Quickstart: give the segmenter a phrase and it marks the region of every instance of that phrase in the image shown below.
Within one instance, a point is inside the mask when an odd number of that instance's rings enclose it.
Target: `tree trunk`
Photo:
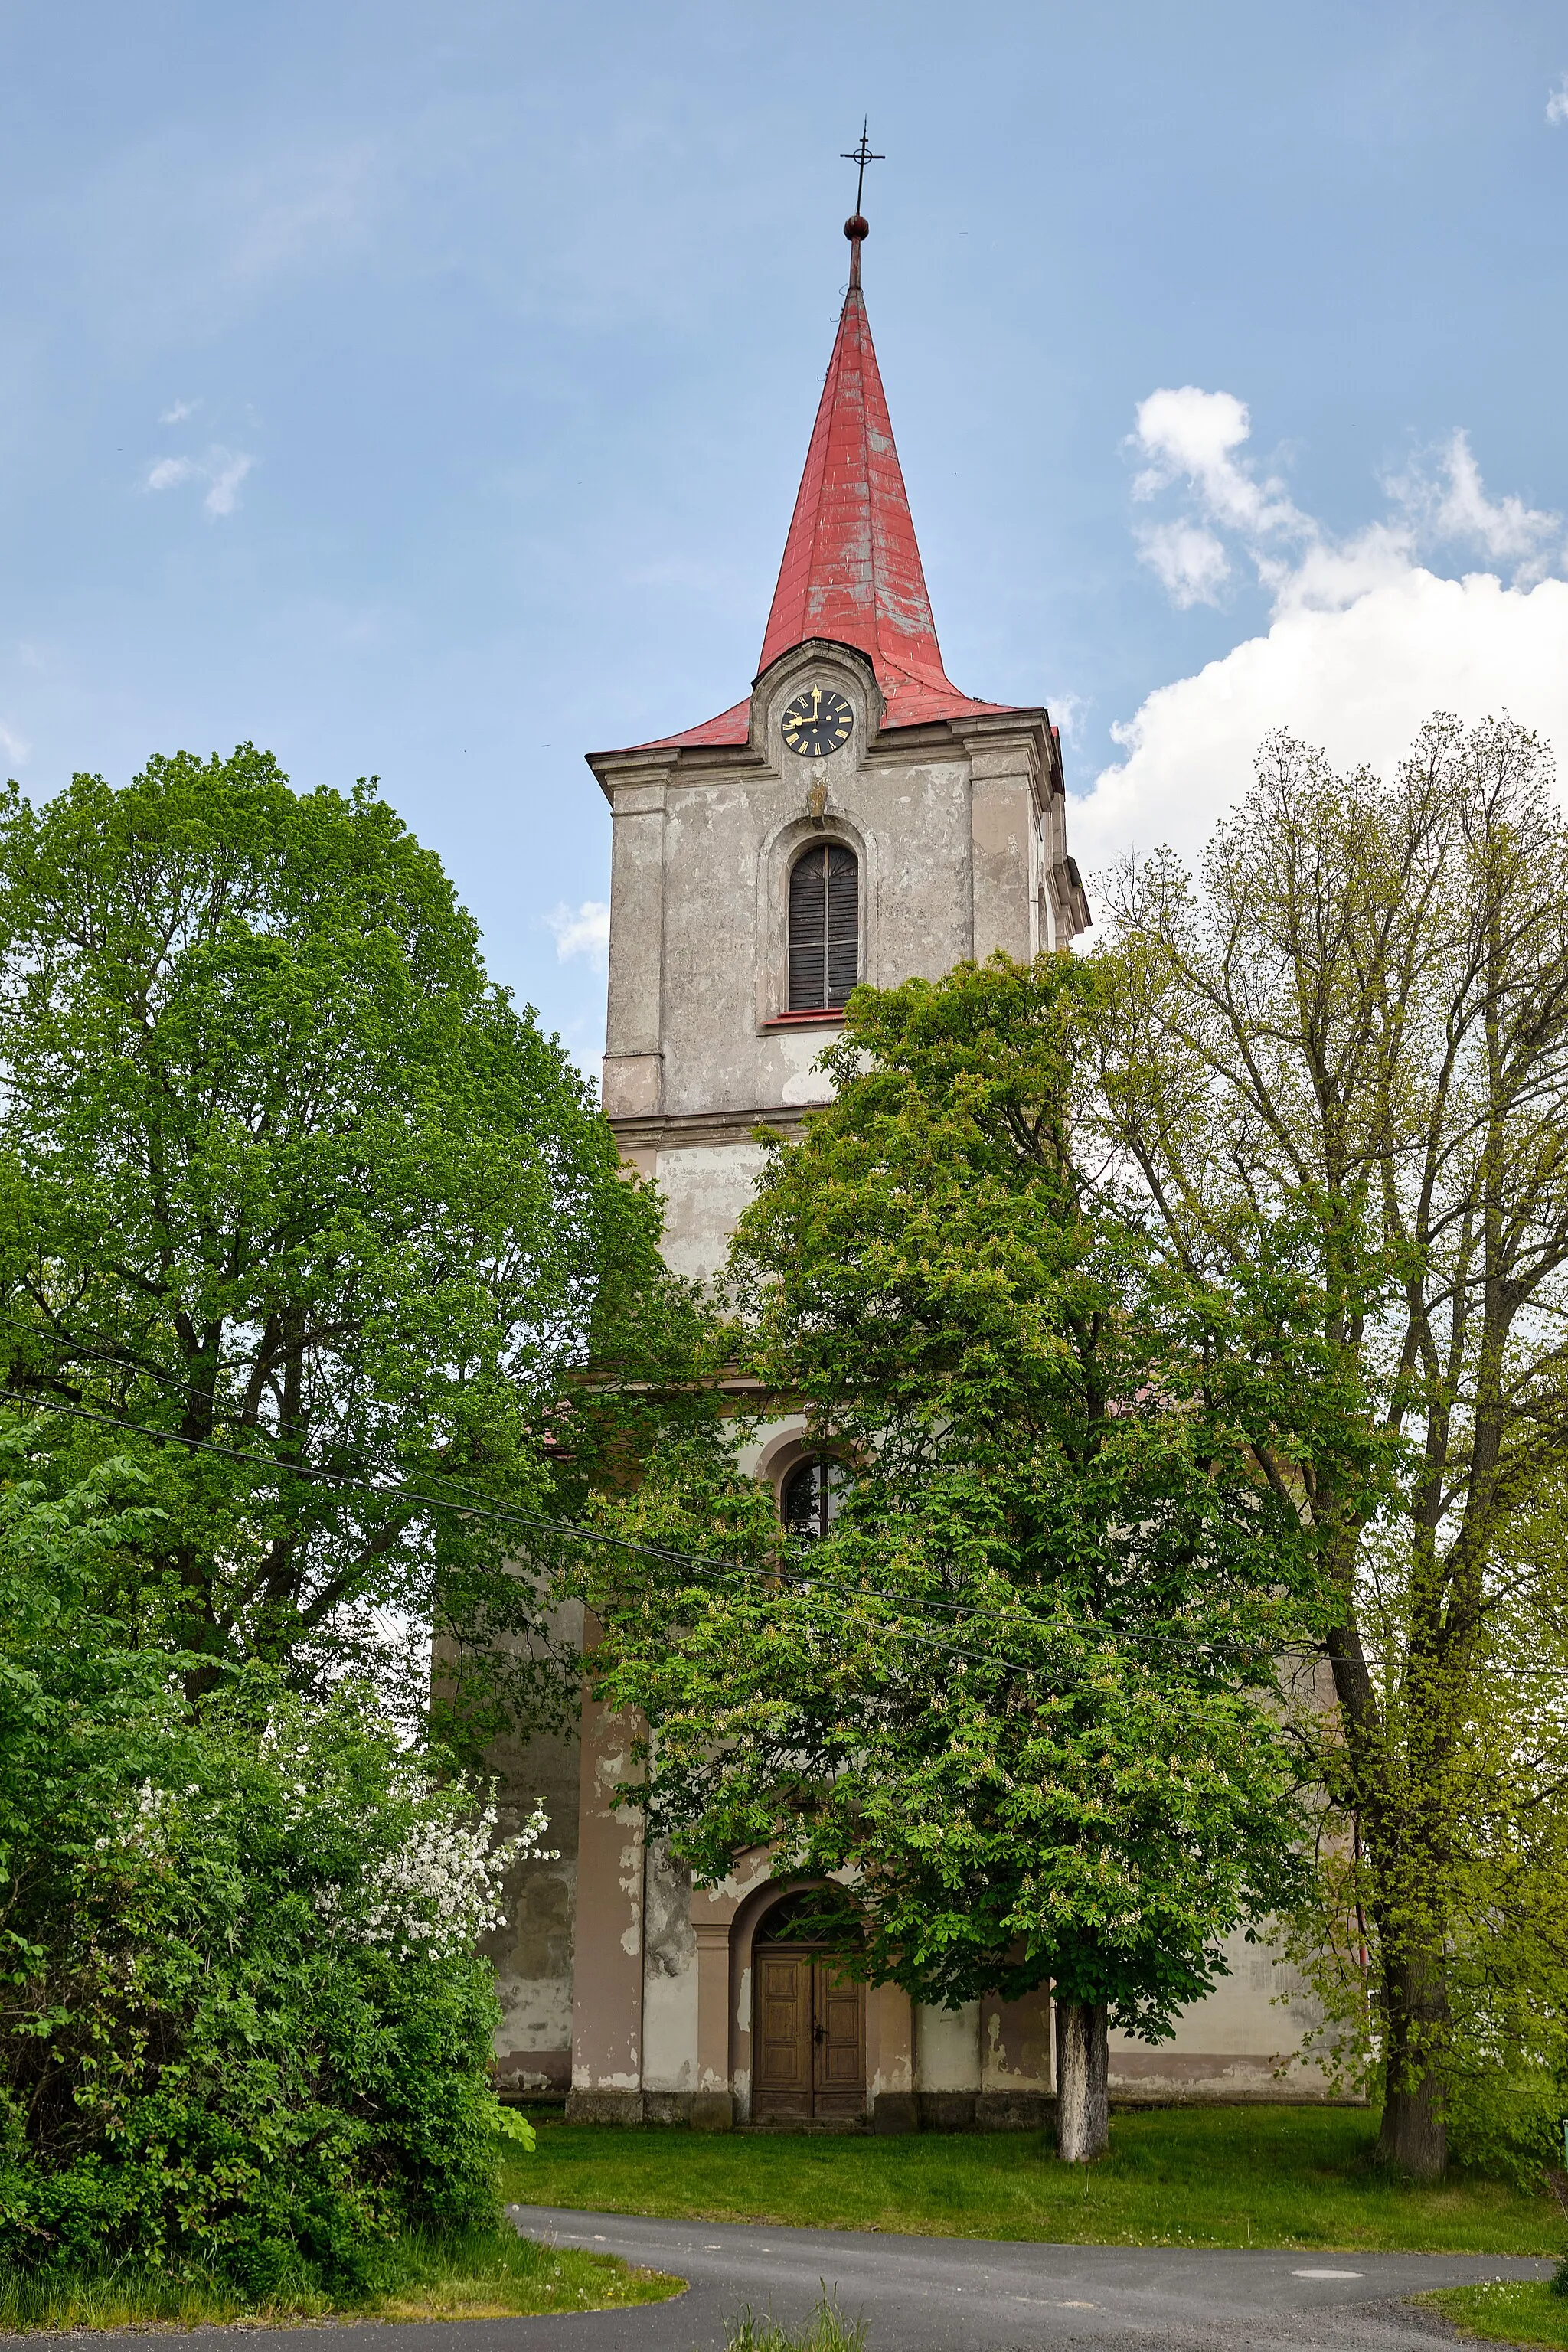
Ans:
[[[1447,2161],[1446,2125],[1441,2111],[1437,2076],[1429,2070],[1414,2087],[1388,2088],[1377,2148],[1378,2158],[1415,2179],[1436,2180],[1444,2176]]]
[[[1440,2059],[1447,2042],[1447,2000],[1441,1961],[1426,1954],[1414,1954],[1389,1964],[1384,1976],[1386,2055],[1385,2101],[1377,2149],[1378,2158],[1418,2180],[1442,2179],[1447,2166],[1446,2122],[1442,2112]]]
[[[1056,2006],[1057,2039],[1057,2153],[1062,2162],[1089,2161],[1106,2153],[1109,2144],[1108,2086],[1109,2063],[1107,2011],[1104,2005],[1058,2000]]]

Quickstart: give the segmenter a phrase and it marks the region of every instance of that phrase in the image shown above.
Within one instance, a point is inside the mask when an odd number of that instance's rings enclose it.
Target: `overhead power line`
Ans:
[[[354,1490],[416,1510],[444,1511],[578,1542],[595,1544],[686,1569],[713,1583],[739,1578],[773,1586],[784,1582],[823,1589],[826,1580],[803,1570],[761,1569],[643,1541],[510,1506],[500,1506],[461,1496],[467,1481],[451,1479],[460,1496],[429,1495],[403,1486],[374,1486],[362,1473],[266,1455],[33,1392],[0,1387],[0,1399],[138,1434],[158,1443],[192,1449],[266,1471]],[[47,1341],[63,1351],[84,1354],[181,1391],[206,1397],[207,1391],[110,1351],[80,1343],[37,1324],[0,1313],[0,1323]],[[859,1584],[846,1598],[882,1601],[903,1614],[915,1609],[955,1618],[1015,1620],[1012,1612],[927,1597],[918,1601],[889,1589]],[[970,1650],[912,1631],[901,1626],[902,1638],[974,1663],[1001,1664],[1026,1672],[1023,1662]],[[1137,1635],[1134,1647],[1178,1646],[1191,1653],[1197,1637],[1173,1629],[1150,1629]],[[362,1454],[372,1469],[386,1475],[385,1465]],[[1218,1638],[1242,1641],[1235,1634]]]
[[[412,1489],[369,1486],[353,1474],[316,1465],[295,1465],[210,1441],[160,1429],[125,1418],[6,1388],[0,1388],[0,1400],[149,1437],[155,1442],[195,1450],[279,1473],[356,1487],[383,1500],[523,1527],[578,1542],[597,1543],[685,1568],[716,1584],[738,1577],[774,1585],[784,1582],[802,1584],[809,1591],[822,1589],[824,1580],[792,1571],[751,1569],[742,1563],[711,1559],[509,1507],[487,1506],[417,1493]],[[1023,1661],[965,1649],[901,1626],[896,1629],[902,1639],[974,1664],[1006,1665],[1020,1673],[1030,1671]],[[895,1598],[858,1587],[852,1598]]]

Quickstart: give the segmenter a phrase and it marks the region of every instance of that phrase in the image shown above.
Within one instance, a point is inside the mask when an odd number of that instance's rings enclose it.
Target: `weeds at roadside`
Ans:
[[[822,2294],[801,2330],[790,2332],[766,2315],[759,2319],[749,2305],[729,2323],[726,2334],[726,2352],[866,2352],[867,2334],[865,2322],[847,2320],[838,2305],[836,2289],[829,2291],[822,2282]]]

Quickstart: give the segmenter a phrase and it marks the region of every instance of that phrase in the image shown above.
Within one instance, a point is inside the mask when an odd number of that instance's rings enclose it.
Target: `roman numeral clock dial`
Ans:
[[[810,759],[820,759],[841,748],[848,740],[854,724],[851,704],[837,691],[816,685],[804,689],[786,708],[782,721],[784,740],[788,748]]]

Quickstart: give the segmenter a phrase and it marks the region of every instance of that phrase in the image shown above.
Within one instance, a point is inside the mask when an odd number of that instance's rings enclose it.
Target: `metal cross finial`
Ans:
[[[855,210],[857,215],[861,214],[864,172],[868,162],[886,159],[869,149],[868,136],[868,119],[863,119],[862,131],[856,151],[841,151],[841,159],[857,162],[858,168],[857,195]]]

